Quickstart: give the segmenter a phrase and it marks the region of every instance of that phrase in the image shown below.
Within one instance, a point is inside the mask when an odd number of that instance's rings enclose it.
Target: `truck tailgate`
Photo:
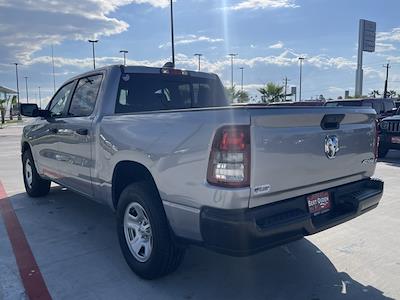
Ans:
[[[249,206],[253,207],[319,191],[323,189],[373,176],[375,168],[375,161],[374,157],[376,133],[375,124],[375,113],[372,109],[354,108],[300,107],[283,108],[275,108],[249,109],[251,116],[251,194]],[[339,149],[334,158],[329,158],[325,151],[326,140],[330,138],[337,138]],[[324,121],[338,120],[339,128],[335,128],[335,124]]]

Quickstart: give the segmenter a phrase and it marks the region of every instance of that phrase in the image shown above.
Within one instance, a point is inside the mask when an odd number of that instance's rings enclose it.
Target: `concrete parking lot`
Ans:
[[[356,219],[311,237],[247,258],[234,258],[217,254],[198,247],[189,247],[183,265],[171,276],[155,281],[144,281],[134,275],[125,262],[119,249],[113,212],[106,207],[86,199],[54,185],[48,197],[35,199],[29,198],[24,191],[20,162],[19,143],[22,126],[14,125],[0,130],[0,183],[8,196],[0,196],[0,202],[9,201],[25,236],[46,288],[53,299],[310,299],[400,299],[400,202],[398,198],[400,191],[400,152],[390,151],[388,158],[378,164],[376,176],[385,181],[385,194],[378,208]],[[22,280],[18,268],[15,245],[10,242],[13,238],[7,230],[4,215],[0,220],[0,299],[28,299],[24,286],[34,274],[28,273],[28,279]]]

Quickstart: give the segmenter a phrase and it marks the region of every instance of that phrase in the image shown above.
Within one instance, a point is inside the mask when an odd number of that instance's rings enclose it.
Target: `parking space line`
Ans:
[[[20,275],[27,295],[30,300],[47,300],[52,299],[48,290],[45,282],[38,266],[32,252],[21,225],[19,222],[11,203],[3,186],[0,180],[0,213],[3,218],[16,260]]]

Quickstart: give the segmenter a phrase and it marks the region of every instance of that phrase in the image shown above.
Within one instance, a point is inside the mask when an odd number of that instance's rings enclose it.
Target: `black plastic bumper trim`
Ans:
[[[383,182],[375,179],[368,179],[325,190],[331,194],[332,206],[330,211],[321,215],[313,216],[309,213],[306,199],[307,195],[285,200],[255,208],[236,210],[227,210],[204,207],[201,212],[201,232],[205,246],[219,252],[235,256],[247,256],[321,231],[345,222],[362,214],[376,207],[381,199],[383,192]]]

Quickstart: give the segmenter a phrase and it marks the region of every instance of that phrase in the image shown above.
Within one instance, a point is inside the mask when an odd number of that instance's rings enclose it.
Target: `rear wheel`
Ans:
[[[388,148],[380,146],[378,149],[378,156],[379,158],[383,158],[386,157],[387,153],[388,155],[389,150]]]
[[[144,182],[134,183],[126,187],[121,194],[118,204],[117,211],[117,229],[121,250],[130,268],[139,276],[146,279],[155,279],[166,275],[176,270],[182,261],[184,254],[184,249],[176,244],[168,223],[162,204],[157,191],[153,186]]]
[[[22,158],[23,170],[23,176],[25,188],[29,196],[34,197],[39,197],[44,196],[49,193],[51,181],[41,178],[36,169],[31,152],[27,149],[23,154]]]

